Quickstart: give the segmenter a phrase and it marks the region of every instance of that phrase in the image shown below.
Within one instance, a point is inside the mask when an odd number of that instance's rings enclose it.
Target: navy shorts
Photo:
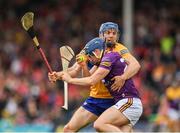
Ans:
[[[83,107],[87,110],[96,115],[99,116],[107,109],[115,104],[113,99],[103,98],[96,98],[90,97],[83,103],[82,107]]]

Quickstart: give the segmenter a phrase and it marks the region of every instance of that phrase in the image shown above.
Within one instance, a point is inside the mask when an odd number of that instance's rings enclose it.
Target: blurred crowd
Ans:
[[[12,0],[8,1],[2,0],[0,2],[0,94],[0,131],[4,128],[11,128],[16,125],[29,124],[48,124],[51,131],[56,131],[60,125],[64,125],[68,120],[77,107],[79,107],[88,94],[88,90],[78,86],[69,85],[69,110],[65,111],[61,107],[63,104],[63,82],[59,81],[55,84],[49,82],[46,69],[37,50],[33,47],[33,43],[21,26],[20,20],[24,13],[31,10],[35,13],[34,24],[34,28],[37,34],[41,46],[44,50],[53,69],[57,71],[62,70],[59,53],[59,46],[68,45],[74,50],[76,54],[82,49],[86,42],[98,35],[98,30],[102,22],[112,21],[119,24],[121,33],[120,42],[123,42],[122,7],[122,0],[116,0],[111,1],[101,0],[38,0]],[[135,83],[140,92],[142,98],[144,109],[140,122],[153,123],[153,131],[180,131],[179,127],[180,121],[180,59],[180,14],[179,10],[180,4],[180,0],[134,0],[133,11],[134,44],[131,52],[141,64],[141,70],[134,78]]]

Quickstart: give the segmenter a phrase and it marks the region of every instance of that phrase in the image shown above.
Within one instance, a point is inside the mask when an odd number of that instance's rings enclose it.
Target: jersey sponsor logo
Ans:
[[[108,67],[111,66],[111,62],[108,62],[104,61],[103,63],[102,61],[100,65]]]
[[[122,55],[125,54],[130,52],[126,49],[122,49],[124,50],[120,50],[120,54]]]

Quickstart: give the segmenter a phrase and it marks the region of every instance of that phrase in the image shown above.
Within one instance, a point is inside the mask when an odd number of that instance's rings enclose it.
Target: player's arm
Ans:
[[[94,72],[95,74],[95,72],[98,68],[99,67],[95,65],[91,68],[90,72],[91,76]]]
[[[48,77],[50,82],[56,82],[57,80],[61,80],[62,74],[63,76],[63,71],[58,71],[60,72],[53,71],[52,73],[48,73]],[[79,72],[80,72],[81,68],[76,62],[71,68],[66,71],[71,77],[76,77]]]
[[[114,90],[115,90],[122,87],[127,79],[128,79],[132,77],[138,72],[140,68],[140,64],[139,63],[134,56],[133,56],[129,53],[128,49],[124,49],[120,51],[121,56],[124,58],[127,63],[127,67],[123,74],[119,76],[115,76],[112,80],[114,80],[114,82],[112,86],[110,87]]]
[[[76,63],[73,63],[75,64],[71,67],[67,69],[68,75],[69,73],[71,77],[76,77],[81,70],[82,68],[81,64],[79,64],[79,56],[80,58],[83,54],[84,56],[84,52],[85,54],[84,47],[78,55],[76,55]]]
[[[74,62],[74,65],[66,70],[67,73],[72,77],[76,77],[81,70],[81,66],[76,62],[75,64]],[[58,79],[62,79],[61,78],[63,71],[58,71],[60,72],[57,72]]]
[[[138,61],[137,61],[135,57],[130,54],[126,57],[125,58],[126,62],[127,60],[127,64],[128,64],[126,69],[123,75],[121,76],[124,77],[125,81],[126,80],[134,76],[140,69],[140,65]]]
[[[91,69],[90,71],[89,69],[87,65],[87,63],[85,67],[82,67],[83,73],[83,77],[87,77],[92,75],[97,69],[98,67],[94,65]]]
[[[82,62],[85,64],[81,66],[82,70],[82,77],[87,77],[91,75],[90,71],[89,70],[88,66],[86,62]],[[82,63],[81,62],[81,64],[82,64]]]
[[[76,77],[81,70],[81,66],[76,62],[72,67],[67,70],[68,74],[72,77]]]
[[[82,53],[78,54],[76,57],[76,61],[81,68],[82,72],[82,77],[87,77],[91,75],[91,74],[88,67],[88,59],[86,55]]]
[[[72,71],[75,67],[76,69],[77,63],[74,63],[73,66],[70,67],[66,70],[68,71]]]
[[[92,70],[89,70],[88,65],[88,61],[89,61],[87,56],[85,54],[81,53],[77,55],[76,58],[76,62],[78,63],[82,70],[82,75],[83,77],[87,77],[91,75],[97,70],[97,66],[94,65],[91,69]]]
[[[79,53],[76,57],[76,63],[73,63],[75,64],[71,67],[67,69],[68,74],[72,77],[76,77],[81,70],[85,71],[85,74],[88,75],[86,73],[89,73],[89,69],[88,71],[85,70],[89,68],[86,68],[85,63],[86,65],[86,61],[81,61],[80,58],[85,55],[83,55],[83,49],[82,52]],[[62,71],[61,72],[60,71],[58,75],[61,76],[59,75],[63,76],[61,75]]]
[[[70,67],[65,71],[72,77],[76,77],[81,70],[82,68],[80,64],[78,62],[78,58],[77,60],[78,55],[80,55],[84,53],[84,50],[82,50],[76,57],[76,63],[72,64],[74,65]],[[48,77],[51,82],[54,82],[59,79],[60,81],[63,74],[63,71],[55,72],[55,71],[52,73],[48,73]]]
[[[67,73],[64,73],[63,77],[62,75],[62,79],[69,83],[79,85],[85,85],[83,86],[88,85],[93,85],[97,83],[105,77],[107,76],[110,71],[110,70],[103,68],[99,67],[91,76],[82,78],[74,78],[70,77]]]
[[[140,69],[140,65],[138,61],[136,59],[129,51],[126,47],[121,47],[123,48],[119,51],[121,56],[123,57],[121,58],[124,58],[128,66],[127,67],[123,75],[121,76],[126,80],[134,76]]]

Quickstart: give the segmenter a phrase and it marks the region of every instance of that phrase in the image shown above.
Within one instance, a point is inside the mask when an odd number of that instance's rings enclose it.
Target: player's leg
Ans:
[[[127,124],[119,127],[122,132],[133,132],[133,126],[131,124]]]
[[[98,131],[108,131],[106,132],[114,131],[118,131],[118,132],[122,130],[118,127],[121,127],[123,125],[129,124],[129,121],[120,111],[113,107],[112,107],[108,109],[95,121],[94,126],[94,128]]]
[[[74,114],[71,119],[64,127],[63,131],[66,132],[75,132],[79,130],[83,127],[89,124],[90,123],[94,122],[97,118],[98,117],[94,114],[90,112],[82,107],[80,107]]]
[[[122,131],[130,129],[131,128],[125,127],[122,126],[127,125],[129,124],[133,125],[137,122],[140,117],[142,113],[142,104],[140,100],[141,99],[135,98],[125,98],[116,103],[115,105],[108,109],[96,120],[94,124],[94,128],[98,131]]]
[[[99,116],[108,108],[112,106],[114,102],[113,99],[99,98],[89,97],[83,104],[75,113],[69,123],[65,126],[64,131],[77,131],[83,127],[95,121],[98,117]]]

